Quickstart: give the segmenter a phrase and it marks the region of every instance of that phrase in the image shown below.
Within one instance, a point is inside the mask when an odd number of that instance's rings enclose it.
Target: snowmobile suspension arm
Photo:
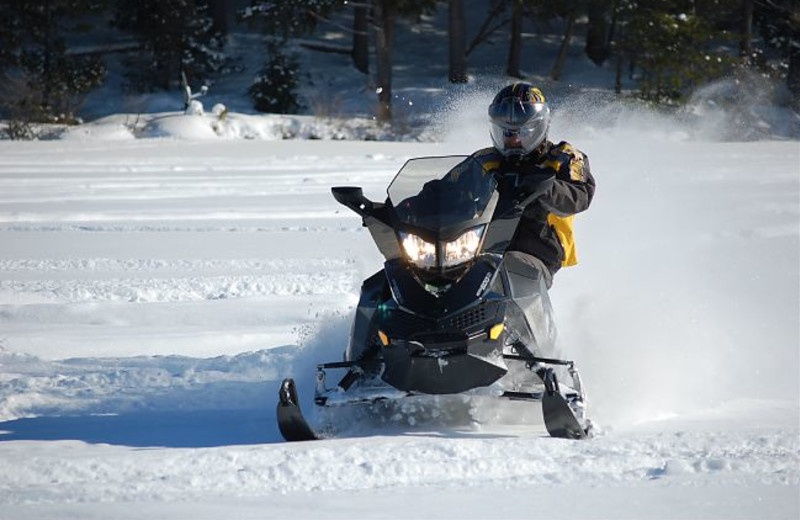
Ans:
[[[359,366],[361,362],[357,361],[345,361],[341,362],[333,362],[321,364],[317,365],[317,370],[335,369],[344,368],[350,368],[354,367]]]
[[[503,357],[504,359],[539,363],[553,365],[574,366],[574,361],[563,360],[551,358],[544,358],[533,356],[524,356],[509,354],[504,354]]]

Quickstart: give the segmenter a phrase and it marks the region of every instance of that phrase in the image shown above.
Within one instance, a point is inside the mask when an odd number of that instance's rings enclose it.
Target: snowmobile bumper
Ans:
[[[384,381],[393,387],[403,391],[430,394],[452,394],[490,385],[506,374],[507,368],[501,357],[497,356],[499,338],[493,340],[485,333],[471,337],[450,334],[432,333],[425,335],[419,335],[413,340],[390,340],[381,348],[381,357],[386,368],[381,376]]]

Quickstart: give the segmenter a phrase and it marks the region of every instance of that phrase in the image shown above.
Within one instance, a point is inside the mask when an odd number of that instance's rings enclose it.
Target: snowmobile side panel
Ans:
[[[376,334],[373,321],[378,304],[388,297],[388,283],[385,272],[381,270],[372,275],[362,283],[360,299],[356,310],[356,314],[350,334],[350,340],[345,353],[345,361],[355,361],[361,359],[369,349],[372,344],[371,338]]]
[[[287,377],[281,384],[279,391],[279,401],[277,405],[277,419],[280,432],[286,441],[292,442],[297,441],[318,440],[320,438],[307,423],[299,406],[298,401],[295,383],[293,379]]]

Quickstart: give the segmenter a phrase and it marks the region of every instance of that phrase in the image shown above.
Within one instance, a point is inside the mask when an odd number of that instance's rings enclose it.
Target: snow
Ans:
[[[191,125],[168,138],[108,141],[99,136],[68,142],[0,143],[0,316],[2,344],[0,359],[0,455],[7,469],[0,476],[3,518],[141,517],[164,518],[407,517],[528,518],[536,510],[555,518],[796,518],[800,512],[800,417],[798,310],[800,147],[794,140],[751,143],[705,142],[647,123],[637,132],[625,125],[599,136],[575,125],[573,142],[589,154],[600,185],[594,206],[578,219],[579,266],[559,273],[553,293],[563,346],[580,366],[600,434],[586,443],[547,438],[536,409],[471,402],[467,423],[412,421],[413,413],[400,414],[403,420],[353,426],[346,438],[307,444],[282,444],[273,417],[278,380],[290,374],[298,377],[305,402],[311,396],[313,363],[340,359],[361,280],[379,268],[381,259],[361,223],[328,195],[331,185],[362,185],[368,198],[380,199],[395,170],[410,156],[464,152],[483,146],[482,137],[456,134],[438,143],[189,139]]]
[[[398,53],[399,64],[396,87],[397,100],[412,114],[429,113],[428,123],[396,142],[367,115],[374,91],[336,71],[344,57],[328,56],[314,74],[328,74],[330,92],[344,92],[341,111],[361,115],[347,118],[246,114],[241,99],[226,99],[224,84],[212,86],[203,104],[224,102],[232,111],[190,116],[178,111],[179,95],[162,97],[159,112],[116,113],[115,97],[106,91],[91,105],[103,118],[67,130],[56,141],[0,142],[0,462],[0,518],[444,518],[797,519],[800,512],[800,121],[761,97],[737,113],[717,102],[739,92],[729,81],[700,92],[691,118],[608,101],[601,93],[571,89],[580,78],[608,84],[610,70],[569,66],[562,85],[547,85],[556,104],[551,138],[568,140],[588,154],[599,187],[591,210],[576,218],[579,265],[558,273],[552,293],[562,348],[581,370],[599,435],[583,443],[548,438],[535,405],[437,399],[441,417],[416,404],[349,424],[344,438],[291,445],[282,442],[273,417],[279,380],[296,376],[305,409],[310,411],[314,363],[341,359],[361,281],[380,268],[382,259],[358,217],[332,200],[332,185],[362,185],[367,198],[381,200],[394,173],[411,156],[469,153],[488,144],[484,109],[501,78],[488,69],[504,45],[477,50],[470,87],[452,87],[416,60],[447,48],[427,39],[424,22],[417,30],[398,29],[401,43],[424,50]],[[553,62],[551,54],[526,58],[540,79]]]

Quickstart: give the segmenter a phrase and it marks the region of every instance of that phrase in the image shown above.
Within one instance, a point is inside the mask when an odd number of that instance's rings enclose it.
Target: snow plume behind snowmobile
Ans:
[[[535,273],[522,273],[507,266],[503,256],[514,235],[524,207],[551,188],[554,178],[547,176],[530,176],[518,183],[511,194],[501,194],[496,181],[474,158],[462,156],[416,158],[408,161],[389,185],[386,203],[370,202],[359,187],[332,187],[335,199],[359,215],[386,260],[383,269],[364,281],[349,342],[342,361],[317,365],[316,406],[332,409],[343,405],[401,399],[427,394],[485,393],[501,398],[542,402],[545,425],[552,436],[583,439],[591,426],[583,417],[584,396],[580,379],[571,361],[542,357],[542,353],[553,352],[556,333],[544,278]],[[308,440],[320,437],[306,422],[300,410],[294,380],[285,379],[279,392],[278,425],[286,440]],[[345,371],[335,388],[326,387],[327,370]],[[569,387],[559,384],[554,368],[566,368],[573,384]]]

